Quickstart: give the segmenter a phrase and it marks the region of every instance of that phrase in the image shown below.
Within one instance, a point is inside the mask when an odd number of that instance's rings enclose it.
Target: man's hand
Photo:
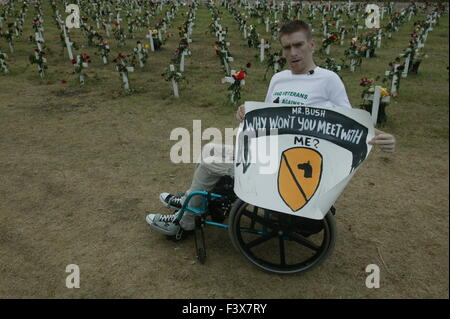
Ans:
[[[396,144],[395,138],[393,135],[386,133],[377,129],[375,129],[375,136],[372,140],[368,142],[368,144],[376,146],[378,145],[382,151],[389,152],[394,152],[395,150],[395,142]]]
[[[243,104],[239,106],[236,112],[236,116],[235,114],[236,120],[238,120],[240,122],[242,122],[244,120],[245,114],[245,108],[244,104]]]

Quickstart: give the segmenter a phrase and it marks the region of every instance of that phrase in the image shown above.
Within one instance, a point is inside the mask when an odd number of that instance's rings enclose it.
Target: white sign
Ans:
[[[374,137],[374,129],[370,114],[364,110],[339,107],[313,107],[247,102],[245,104],[246,115],[238,130],[236,141],[235,160],[235,179],[234,190],[237,196],[249,204],[276,211],[314,219],[323,219],[354,174],[356,170],[369,154],[371,146],[366,143]]]

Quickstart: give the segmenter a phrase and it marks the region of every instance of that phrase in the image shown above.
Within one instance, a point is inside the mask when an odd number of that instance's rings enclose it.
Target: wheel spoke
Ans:
[[[246,249],[250,249],[257,245],[261,244],[269,240],[277,235],[278,234],[274,231],[273,231],[254,240],[246,244],[245,247]]]
[[[262,225],[273,229],[276,227],[276,224],[272,221],[266,218],[264,218],[247,210],[243,210],[241,214],[251,219],[253,223],[254,222],[257,222]]]
[[[303,236],[297,233],[293,232],[287,234],[288,237],[293,240],[300,244],[313,250],[316,251],[320,250],[321,247],[315,244]]]
[[[252,218],[251,223],[251,224],[250,228],[254,229],[255,225],[255,219]],[[257,213],[258,207],[256,206],[254,206],[253,213],[253,215],[257,215]]]

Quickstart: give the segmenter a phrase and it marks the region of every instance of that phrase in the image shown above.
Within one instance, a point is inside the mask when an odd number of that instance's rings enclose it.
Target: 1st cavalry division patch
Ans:
[[[290,208],[293,212],[297,211],[307,204],[309,200],[313,197],[320,183],[322,171],[322,158],[321,154],[314,150],[309,148],[299,147],[295,147],[284,151],[281,156],[281,160],[278,175],[278,190],[279,194],[283,200]]]

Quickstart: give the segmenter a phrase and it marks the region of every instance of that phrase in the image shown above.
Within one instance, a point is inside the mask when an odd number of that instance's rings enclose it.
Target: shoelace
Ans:
[[[171,214],[173,215],[164,215],[160,217],[159,221],[164,222],[173,222],[176,218],[177,217],[176,214]]]
[[[181,208],[182,204],[181,201],[181,197],[175,196],[177,195],[172,195],[168,200],[168,204],[175,206],[180,206]]]

